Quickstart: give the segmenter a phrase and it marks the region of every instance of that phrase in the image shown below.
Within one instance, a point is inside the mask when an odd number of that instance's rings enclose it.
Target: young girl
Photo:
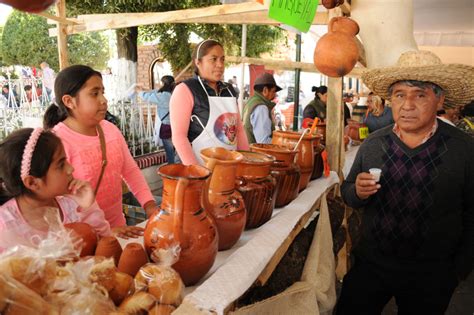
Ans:
[[[110,227],[102,212],[95,201],[94,193],[89,183],[73,178],[72,174],[74,169],[67,161],[63,147],[59,138],[50,132],[44,131],[40,128],[33,129],[28,128],[15,131],[0,144],[0,176],[2,195],[11,197],[8,201],[0,206],[0,231],[2,242],[1,247],[5,249],[18,244],[33,245],[48,234],[48,224],[44,217],[44,207],[53,207],[63,223],[84,222],[92,226],[100,236],[106,236],[111,234]]]
[[[96,192],[97,201],[111,227],[124,227],[119,236],[137,236],[142,234],[143,229],[136,227],[125,227],[125,220],[122,209],[122,179],[125,181],[146,212],[149,217],[157,207],[151,192],[143,176],[131,155],[121,131],[114,125],[104,120],[107,109],[107,101],[105,97],[101,74],[87,66],[75,65],[64,69],[56,76],[55,87],[56,104],[51,105],[45,114],[44,121],[45,128],[53,128],[54,133],[62,140],[68,160],[75,168],[73,175],[77,178],[89,181]]]

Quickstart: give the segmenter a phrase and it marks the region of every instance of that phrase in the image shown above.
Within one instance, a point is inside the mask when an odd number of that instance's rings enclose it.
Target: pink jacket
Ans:
[[[124,138],[119,129],[114,125],[108,121],[102,120],[100,124],[103,130],[106,139],[107,165],[97,194],[96,199],[100,207],[104,212],[106,220],[110,223],[111,227],[124,226],[126,223],[123,212],[122,205],[122,178],[126,183],[131,191],[143,207],[149,201],[154,200],[153,196],[146,182],[144,177],[130,153]],[[53,130],[57,136],[61,139],[68,159],[74,168],[73,176],[76,178],[89,181],[95,190],[98,181],[101,169],[102,156],[99,136],[89,136],[78,133],[72,130],[63,123],[58,123]]]

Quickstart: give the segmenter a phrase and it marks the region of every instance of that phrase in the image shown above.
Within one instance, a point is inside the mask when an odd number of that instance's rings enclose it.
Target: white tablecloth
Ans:
[[[336,172],[331,172],[329,178],[323,178],[310,182],[307,188],[299,194],[297,198],[288,205],[282,208],[274,210],[272,219],[259,228],[245,231],[235,246],[228,250],[219,252],[213,266],[206,276],[195,286],[186,288],[185,301],[194,305],[198,309],[215,312],[222,315],[225,309],[247,291],[259,276],[280,246],[285,240],[303,215],[308,212],[323,193],[331,186],[339,182]],[[137,239],[131,240],[120,240],[122,246],[129,242],[137,242]],[[143,222],[141,226],[147,224]]]

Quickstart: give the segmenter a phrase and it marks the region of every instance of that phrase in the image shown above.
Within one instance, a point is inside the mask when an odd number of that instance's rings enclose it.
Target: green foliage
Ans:
[[[5,25],[1,43],[1,47],[3,62],[8,65],[19,64],[27,66],[38,66],[41,62],[46,61],[52,68],[57,69],[59,65],[57,47],[57,41],[56,37],[50,37],[48,31],[49,27],[45,18],[37,16],[23,13],[15,10],[8,19]],[[84,33],[82,34],[68,36],[68,43],[69,59],[72,64],[81,63],[100,69],[104,68],[108,57],[107,42],[100,33]]]
[[[4,65],[2,53],[2,45],[1,45],[3,33],[3,26],[0,26],[0,66],[3,66]]]

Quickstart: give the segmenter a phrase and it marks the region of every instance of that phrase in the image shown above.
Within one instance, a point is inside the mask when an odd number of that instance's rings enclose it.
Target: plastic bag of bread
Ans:
[[[182,301],[184,293],[184,285],[180,276],[171,266],[176,262],[179,256],[179,246],[175,246],[168,249],[157,249],[152,254],[152,259],[157,263],[149,263],[141,268],[135,277],[135,284],[136,290],[145,291],[154,296],[159,304],[178,306]]]
[[[59,310],[48,303],[39,295],[15,279],[0,273],[0,314],[7,315],[59,315]]]

